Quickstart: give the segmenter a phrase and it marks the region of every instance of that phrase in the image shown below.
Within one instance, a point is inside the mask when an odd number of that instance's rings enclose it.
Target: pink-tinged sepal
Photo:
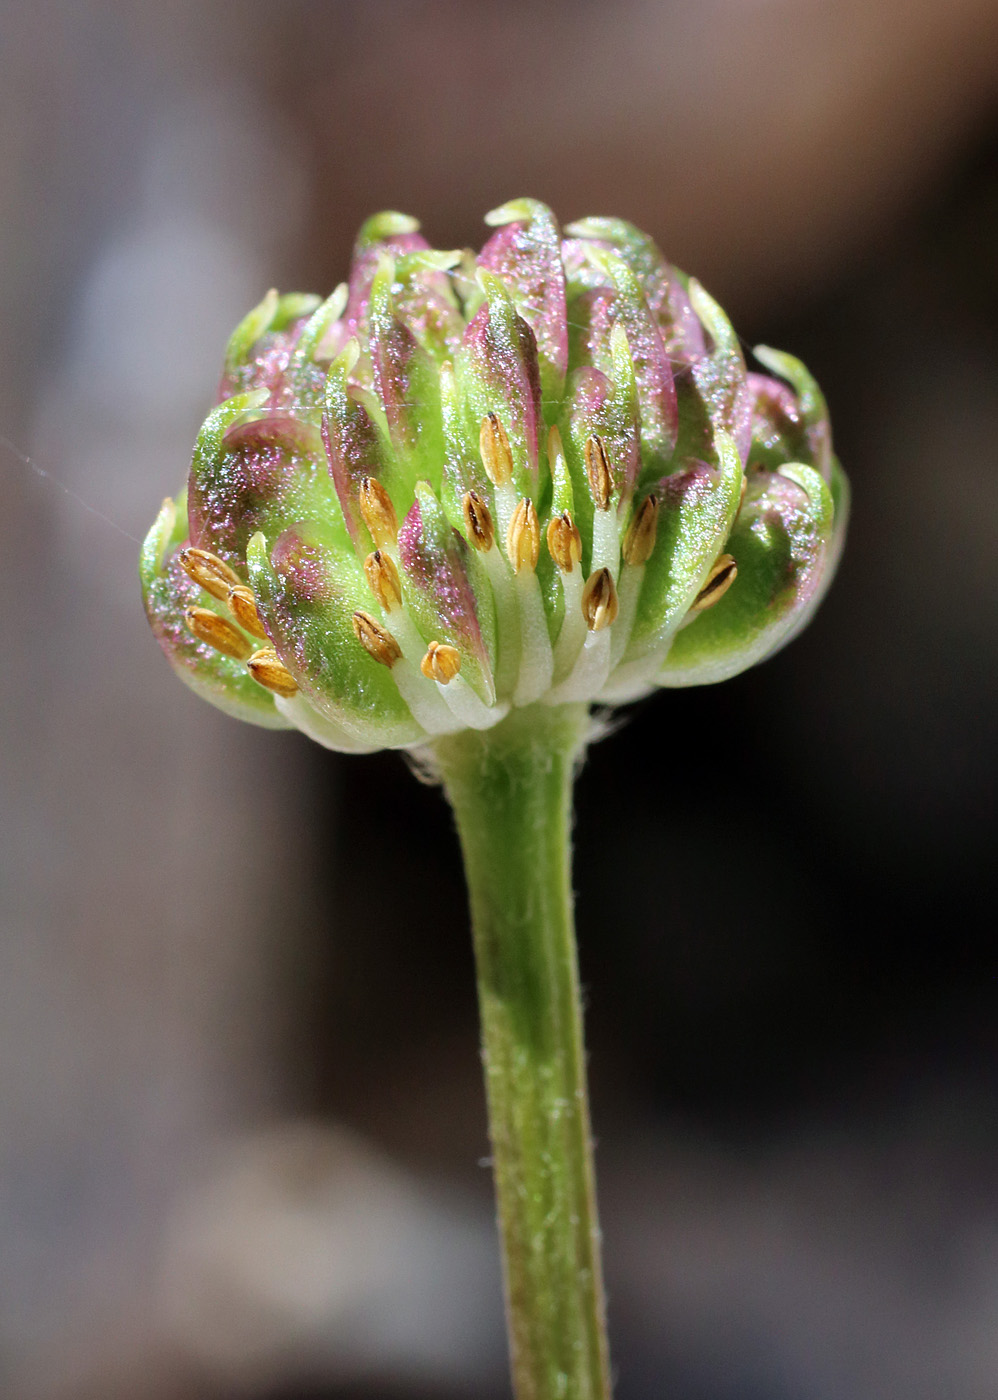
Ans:
[[[787,419],[787,437],[790,443],[796,443],[798,450],[793,460],[806,462],[817,470],[828,483],[832,481],[832,434],[827,404],[819,386],[804,364],[792,355],[764,346],[757,346],[754,351],[755,357],[773,374],[790,383],[794,392],[796,408],[792,415],[792,427]],[[756,388],[756,376],[752,376]]]
[[[250,675],[242,662],[199,640],[186,624],[185,609],[199,606],[230,620],[225,604],[215,600],[186,574],[177,555],[187,542],[186,506],[182,496],[176,503],[167,499],[143,545],[140,560],[140,576],[145,608],[150,627],[176,674],[197,694],[231,716],[269,728],[279,729],[292,727],[275,706],[273,694],[259,685]]]
[[[674,379],[662,335],[645,299],[638,279],[624,260],[616,254],[593,244],[589,247],[589,257],[604,275],[607,286],[614,291],[613,316],[626,333],[631,355],[640,411],[642,455],[646,467],[657,465],[664,470],[675,446],[678,414]]]
[[[738,512],[744,478],[738,449],[730,436],[720,431],[715,444],[716,465],[697,460],[687,462],[682,470],[665,477],[653,488],[660,503],[655,546],[645,568],[628,655],[629,660],[660,650],[684,619],[731,530]]]
[[[600,357],[610,373],[593,367],[579,368],[570,377],[559,426],[573,502],[574,519],[583,540],[583,570],[590,571],[594,519],[597,511],[608,510],[618,514],[626,510],[640,473],[640,433],[637,391],[626,336],[618,323],[612,327],[607,357]],[[601,445],[595,449],[609,470],[610,486],[605,504],[597,498],[597,482],[587,463],[587,447],[592,460],[595,440]]]
[[[469,322],[455,365],[458,387],[464,406],[466,430],[470,442],[477,442],[483,417],[494,412],[502,423],[512,451],[514,485],[519,495],[535,496],[538,485],[539,438],[542,425],[540,375],[536,340],[530,326],[518,315],[511,297],[499,277],[481,268],[478,276],[487,299]]]
[[[294,293],[281,295],[272,289],[237,327],[226,348],[222,374],[216,397],[216,403],[253,390],[266,390],[272,406],[288,406],[294,396],[288,372],[297,343],[306,325],[321,301],[315,295]]]
[[[744,464],[747,460],[752,430],[752,394],[748,382],[744,358],[738,338],[722,309],[695,279],[689,279],[688,290],[690,301],[707,334],[708,341],[706,352],[693,363],[691,373],[698,392],[708,409],[713,424],[732,436]]]
[[[418,250],[403,255],[396,260],[392,295],[395,313],[427,354],[438,364],[454,357],[460,345],[465,326],[454,291],[451,272],[461,256],[460,252],[440,252],[433,250]]]
[[[753,472],[739,515],[724,548],[738,569],[734,581],[716,604],[696,614],[676,636],[657,682],[668,687],[718,682],[734,676],[774,652],[802,625],[827,573],[834,534],[834,499],[826,482],[813,468],[802,464],[788,464],[775,473]]]
[[[356,361],[355,342],[351,341],[331,367],[326,380],[322,435],[328,463],[328,469],[348,531],[357,549],[365,552],[370,546],[370,538],[360,510],[360,495],[364,478],[375,478],[381,482],[397,504],[407,500],[405,474],[389,446],[387,423],[377,425],[369,411],[382,412],[368,397],[366,403],[359,402],[357,397],[365,393],[351,380]]]
[[[312,314],[303,325],[296,339],[286,373],[294,407],[304,415],[320,422],[324,402],[325,380],[330,361],[335,356],[330,347],[344,337],[343,317],[347,300],[347,285],[341,282],[334,291]]]
[[[568,361],[568,338],[565,273],[561,257],[561,241],[557,223],[550,209],[544,204],[532,199],[518,199],[510,202],[486,215],[486,222],[498,230],[485,245],[478,258],[479,266],[496,274],[507,287],[518,313],[534,332],[539,360],[541,384],[544,396],[556,401],[562,396]]]
[[[436,363],[397,314],[393,298],[394,264],[387,260],[382,263],[372,285],[369,312],[370,349],[375,389],[385,415],[393,453],[399,467],[413,485],[417,479],[427,478],[439,485],[443,454],[439,375]]]
[[[363,348],[367,341],[369,307],[372,284],[385,256],[395,259],[430,247],[419,231],[419,222],[413,217],[393,211],[386,211],[371,217],[362,225],[355,243],[348,286],[348,299],[343,318],[345,334],[343,344],[351,337],[355,337]]]
[[[343,546],[324,521],[305,521],[285,529],[269,549],[262,534],[253,536],[248,551],[249,578],[268,632],[283,663],[312,707],[356,740],[373,746],[400,747],[417,741],[423,734],[400,695],[390,667],[375,660],[358,641],[353,621],[356,611],[372,609],[371,592],[353,548]]]
[[[445,361],[441,366],[439,375],[443,442],[443,465],[441,483],[441,501],[452,524],[459,525],[463,515],[462,502],[467,492],[473,491],[484,501],[493,503],[492,486],[483,464],[479,446],[480,432],[472,440],[468,420],[453,364]]]
[[[198,437],[190,471],[188,501],[191,541],[238,568],[242,566],[249,537],[259,529],[272,537],[287,524],[305,514],[323,514],[342,528],[342,518],[326,472],[325,455],[318,427],[307,419],[259,405],[257,395],[239,395],[216,408],[209,416]]]
[[[417,484],[416,497],[398,532],[398,557],[406,606],[426,642],[437,641],[455,647],[461,655],[461,674],[486,704],[495,703],[495,684],[490,653],[495,654],[495,620],[491,589],[481,571],[480,562],[453,528],[428,483]]]
[[[675,268],[667,262],[654,240],[627,221],[594,216],[569,225],[568,232],[576,238],[616,252],[632,270],[640,283],[649,308],[660,329],[667,354],[674,368],[687,365],[704,352],[703,330],[692,308],[683,280]]]

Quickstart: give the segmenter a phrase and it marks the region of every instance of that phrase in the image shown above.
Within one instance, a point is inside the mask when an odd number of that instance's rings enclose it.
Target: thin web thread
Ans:
[[[48,482],[85,510],[137,546],[141,547],[141,541],[85,498],[52,473],[38,464],[32,457],[22,451],[6,436],[0,434],[0,448],[5,449],[10,455],[38,477]]]

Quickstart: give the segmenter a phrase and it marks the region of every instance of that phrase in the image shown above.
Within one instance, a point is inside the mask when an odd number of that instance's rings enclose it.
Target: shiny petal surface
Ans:
[[[269,551],[262,534],[253,537],[248,558],[249,575],[265,625],[283,662],[313,707],[356,739],[386,747],[404,746],[420,738],[421,731],[399,693],[390,669],[372,658],[356,639],[352,619],[356,610],[372,611],[371,596],[362,569],[353,550],[343,545],[323,522],[302,522],[282,532]]]
[[[557,223],[550,209],[539,201],[523,199],[510,202],[486,216],[486,223],[500,227],[480,252],[478,264],[499,276],[509,291],[518,313],[532,329],[537,344],[542,392],[555,402],[561,397],[568,363],[568,338],[565,272],[561,256],[561,241]]]
[[[140,576],[145,608],[151,629],[175,672],[195,693],[229,715],[267,728],[282,729],[292,726],[276,708],[273,695],[250,676],[242,662],[225,655],[197,639],[185,624],[184,613],[189,606],[205,607],[229,619],[225,605],[216,601],[187,576],[177,558],[179,550],[188,542],[183,498],[175,504],[167,499],[143,546],[140,558]]]
[[[762,660],[787,640],[821,583],[828,561],[834,521],[833,497],[822,477],[810,467],[792,464],[775,473],[755,473],[725,549],[735,558],[738,571],[735,581],[717,604],[698,615],[678,633],[658,681],[667,687],[714,683],[729,678]]]

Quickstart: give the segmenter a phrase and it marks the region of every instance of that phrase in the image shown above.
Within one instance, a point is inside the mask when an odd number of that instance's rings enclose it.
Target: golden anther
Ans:
[[[253,592],[248,586],[238,584],[230,589],[227,595],[227,603],[232,614],[243,629],[260,639],[267,639],[267,634],[260,618]]]
[[[178,555],[179,562],[190,578],[219,601],[226,601],[230,589],[241,582],[229,565],[217,556],[207,551],[189,546],[180,551]]]
[[[513,460],[509,442],[504,428],[496,413],[490,411],[482,420],[480,432],[480,453],[486,473],[494,485],[502,485],[510,481],[513,471]]]
[[[238,660],[243,661],[250,655],[254,648],[241,631],[226,618],[206,608],[192,606],[185,610],[184,617],[189,630],[201,641],[217,650]]]
[[[603,510],[609,510],[613,487],[613,480],[605,447],[601,438],[593,434],[586,441],[584,447],[584,457],[588,481],[596,505]]]
[[[720,600],[734,581],[737,574],[737,564],[730,554],[721,554],[711,569],[703,587],[697,595],[691,607],[690,612],[700,612],[712,606]]]
[[[592,572],[584,587],[582,597],[582,610],[589,630],[595,632],[599,631],[613,623],[617,616],[619,607],[617,592],[612,575],[606,567]]]
[[[460,671],[460,655],[456,648],[434,641],[430,641],[426,654],[422,660],[420,669],[425,677],[444,685],[448,684]]]
[[[398,527],[397,516],[389,494],[376,478],[366,476],[362,478],[359,496],[359,504],[362,517],[377,548],[396,542]]]
[[[247,669],[257,682],[274,693],[289,698],[297,693],[298,687],[292,675],[283,664],[273,648],[267,647],[257,651],[247,659]]]
[[[582,543],[581,536],[570,512],[566,511],[559,516],[553,517],[547,526],[546,537],[549,551],[559,569],[564,573],[571,573],[575,565],[581,562],[582,554]]]
[[[367,556],[364,563],[364,569],[370,588],[382,608],[389,612],[401,606],[402,598],[399,576],[394,561],[383,551],[379,549]]]
[[[530,499],[525,497],[519,503],[511,519],[507,533],[507,553],[514,572],[518,574],[525,567],[532,572],[536,569],[540,548],[540,526],[535,507]]]
[[[659,499],[653,494],[649,494],[642,502],[635,512],[625,535],[622,552],[625,563],[632,565],[640,565],[646,563],[653,551],[656,539],[659,508]]]
[[[396,640],[388,630],[368,613],[358,610],[352,616],[353,629],[358,640],[372,658],[390,668],[401,658],[402,652]]]
[[[475,549],[485,553],[492,548],[494,540],[494,526],[490,511],[476,491],[472,490],[465,494],[462,503],[463,514],[469,541]]]

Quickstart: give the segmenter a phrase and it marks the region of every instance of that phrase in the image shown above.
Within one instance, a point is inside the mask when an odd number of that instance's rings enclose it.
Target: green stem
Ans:
[[[479,993],[487,1095],[502,1250],[514,1388],[517,1400],[609,1400],[610,1390],[604,1303],[570,877],[571,792],[574,766],[584,746],[587,721],[585,706],[537,707],[514,711],[499,725],[485,732],[467,731],[438,741],[435,748],[460,835],[470,896]]]

